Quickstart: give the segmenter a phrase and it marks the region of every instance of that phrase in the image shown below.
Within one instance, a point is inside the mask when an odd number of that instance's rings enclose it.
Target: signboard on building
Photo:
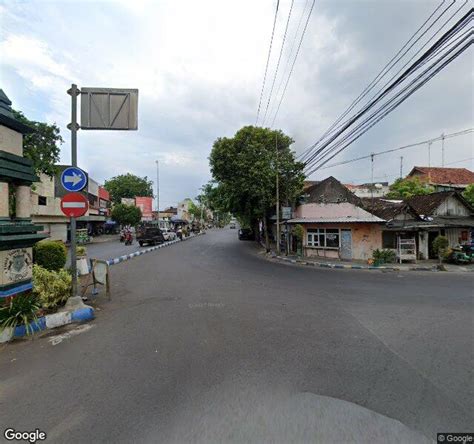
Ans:
[[[152,209],[153,203],[153,197],[136,197],[135,200],[135,205],[141,210],[142,214],[142,220],[152,220],[153,218],[153,213]]]
[[[137,130],[138,126],[138,89],[95,88],[82,87],[81,90],[81,123],[80,128],[83,130]]]
[[[121,204],[131,206],[135,206],[135,199],[133,198],[121,198]]]

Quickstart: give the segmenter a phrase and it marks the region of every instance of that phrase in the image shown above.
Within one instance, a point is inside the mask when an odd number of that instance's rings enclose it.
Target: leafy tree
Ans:
[[[449,245],[449,242],[447,237],[440,235],[439,235],[434,239],[432,247],[434,251],[437,255],[439,259],[440,264],[441,264],[443,256],[445,253]]]
[[[390,191],[387,195],[388,198],[393,199],[407,199],[417,195],[425,195],[434,192],[434,188],[422,182],[417,178],[408,178],[406,179],[397,179],[390,187]]]
[[[134,226],[138,225],[141,220],[142,214],[140,208],[134,206],[122,204],[118,204],[113,207],[111,214],[112,219],[121,225],[127,225]]]
[[[294,142],[291,138],[280,131],[251,126],[246,126],[237,131],[233,138],[224,137],[217,139],[214,143],[209,160],[213,178],[217,185],[218,199],[227,211],[231,212],[241,220],[246,220],[253,226],[260,219],[266,223],[270,210],[276,204],[276,174],[279,179],[280,202],[293,203],[302,190],[304,178],[303,169],[303,163],[296,161],[293,153],[290,149],[290,145]],[[268,229],[265,230],[268,249]]]
[[[111,201],[116,204],[121,203],[121,198],[134,198],[138,196],[143,197],[153,197],[153,191],[152,186],[153,182],[148,180],[147,176],[143,177],[144,178],[128,173],[123,175],[119,175],[105,181],[104,188],[110,193]]]
[[[465,199],[473,206],[474,206],[474,184],[471,184],[467,186],[465,190],[462,194]]]
[[[44,173],[52,178],[56,173],[56,169],[55,164],[60,160],[60,145],[65,142],[60,134],[60,128],[55,124],[49,124],[41,122],[31,121],[25,117],[22,112],[13,110],[13,114],[16,119],[34,129],[32,133],[25,135],[23,139],[23,148],[24,156],[32,160],[34,169],[37,174]]]

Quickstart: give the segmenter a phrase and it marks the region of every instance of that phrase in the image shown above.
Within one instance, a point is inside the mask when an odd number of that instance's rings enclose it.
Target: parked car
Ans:
[[[236,229],[236,224],[233,222],[231,222],[230,225],[230,229]]]
[[[252,229],[250,228],[243,228],[239,230],[238,235],[239,240],[253,240],[255,239],[255,235]]]
[[[165,241],[168,241],[176,239],[177,235],[176,234],[173,230],[166,228],[162,229],[161,230]]]
[[[162,243],[166,240],[165,239],[162,232],[160,228],[154,227],[149,227],[145,226],[138,229],[136,235],[137,240],[140,246],[145,245],[143,244],[154,245]]]

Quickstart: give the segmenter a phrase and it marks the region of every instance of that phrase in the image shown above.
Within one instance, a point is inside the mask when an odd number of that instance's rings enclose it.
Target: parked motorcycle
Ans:
[[[447,262],[453,263],[457,265],[460,265],[467,264],[471,263],[471,257],[467,254],[465,253],[461,247],[456,247],[452,249],[451,250],[447,257]]]

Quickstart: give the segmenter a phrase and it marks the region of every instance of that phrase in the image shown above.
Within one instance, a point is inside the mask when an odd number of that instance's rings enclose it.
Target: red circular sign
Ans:
[[[64,214],[69,217],[78,217],[83,216],[87,212],[88,208],[88,201],[86,197],[82,194],[78,193],[67,193],[61,200],[61,209]]]

